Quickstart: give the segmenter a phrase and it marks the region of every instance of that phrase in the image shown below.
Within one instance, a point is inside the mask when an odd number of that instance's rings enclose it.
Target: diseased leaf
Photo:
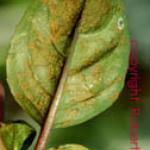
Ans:
[[[129,46],[129,40],[125,16],[124,7],[121,0],[68,0],[36,0],[27,11],[21,22],[18,26],[16,31],[13,37],[7,61],[7,79],[12,93],[16,99],[16,100],[37,122],[42,123],[44,118],[56,92],[57,86],[60,79],[64,64],[70,53],[73,52],[72,59],[69,63],[68,68],[68,75],[66,83],[65,81],[63,92],[55,121],[55,127],[66,127],[84,122],[100,113],[112,105],[112,104],[118,97],[123,87],[128,64]]]
[[[87,148],[80,145],[74,144],[68,144],[66,145],[53,148],[48,149],[51,150],[90,150],[88,149]]]
[[[33,140],[35,136],[35,130],[34,130],[28,125],[22,122],[13,122],[15,123],[3,124],[5,123],[0,123],[0,143],[2,143],[2,147],[0,147],[1,149],[2,150],[4,149],[5,150],[25,150],[29,147]],[[2,148],[3,146],[3,149]]]

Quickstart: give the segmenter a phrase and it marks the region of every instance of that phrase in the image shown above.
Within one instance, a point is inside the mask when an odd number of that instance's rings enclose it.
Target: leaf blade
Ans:
[[[83,146],[75,144],[65,144],[67,145],[60,146],[56,148],[51,148],[48,150],[57,150],[55,149],[60,150],[89,150],[89,149]]]
[[[7,68],[8,82],[12,92],[19,104],[33,116],[38,122],[42,123],[51,102],[55,94],[58,85],[59,78],[62,78],[60,72],[62,71],[64,63],[65,56],[70,57],[68,54],[71,50],[74,53],[67,68],[68,68],[67,79],[63,84],[64,88],[62,93],[61,89],[60,91],[61,102],[56,116],[55,127],[67,127],[81,123],[97,115],[112,105],[112,104],[117,98],[122,89],[128,64],[129,46],[129,40],[126,22],[124,8],[120,0],[105,1],[103,0],[93,1],[88,0],[86,3],[80,20],[77,26],[74,26],[75,21],[74,20],[79,14],[84,1],[77,1],[75,6],[72,2],[68,2],[67,6],[71,8],[68,12],[65,10],[66,2],[64,1],[56,3],[56,4],[50,1],[41,4],[38,0],[31,12],[27,15],[18,28],[13,40],[9,56],[7,62]],[[69,16],[68,27],[65,26],[66,21],[68,14]],[[78,32],[77,36],[71,34],[72,30]],[[48,52],[55,52],[57,55],[50,56]],[[60,16],[64,10],[63,18],[60,18]],[[48,39],[52,39],[50,43],[47,42]],[[50,68],[46,65],[50,63]],[[58,60],[62,61],[57,64]],[[21,44],[17,44],[19,40]],[[45,16],[43,20],[42,16]],[[48,16],[49,13],[50,19]]]
[[[16,123],[11,123],[7,124],[1,123],[0,126],[0,136],[2,143],[3,141],[4,147],[8,150],[13,150],[11,149],[20,150],[24,150],[28,148],[32,142],[35,136],[35,129],[34,131],[32,127],[27,124],[23,122],[14,122]]]

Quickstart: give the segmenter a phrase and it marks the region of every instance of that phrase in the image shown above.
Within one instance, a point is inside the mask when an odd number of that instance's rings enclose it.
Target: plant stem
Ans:
[[[71,47],[73,48],[69,50],[70,53],[65,63],[60,80],[60,81],[57,88],[56,93],[52,102],[51,107],[50,105],[49,109],[45,122],[43,126],[39,137],[37,143],[35,147],[35,150],[45,150],[46,144],[47,146],[48,138],[50,137],[52,130],[55,119],[56,114],[58,109],[59,103],[60,103],[63,92],[63,91],[65,84],[66,81],[68,76],[69,66],[73,56],[74,50],[74,46]],[[75,45],[74,43],[76,43],[77,31],[75,34],[75,37],[72,43],[72,45]]]
[[[47,116],[44,124],[41,130],[41,132],[36,145],[35,148],[35,150],[45,150],[46,146],[48,142],[48,138],[51,136],[52,130],[54,123],[56,114],[60,103],[64,88],[65,84],[66,81],[69,73],[69,68],[71,61],[73,57],[74,52],[76,43],[78,38],[78,32],[77,27],[83,11],[84,6],[86,1],[84,0],[83,3],[81,11],[77,19],[71,34],[74,37],[72,41],[68,47],[71,47],[68,50],[68,55],[66,59],[66,60],[62,73],[60,80],[60,81],[57,88],[56,93],[52,102],[51,106],[49,108]]]
[[[48,141],[48,137],[50,136],[52,131],[53,125],[55,118],[56,113],[60,102],[64,87],[65,82],[67,78],[67,75],[68,69],[67,65],[65,65],[64,70],[62,74],[62,79],[61,77],[60,82],[57,89],[55,97],[54,97],[52,105],[50,107],[47,117],[45,121],[45,123],[42,130],[41,129],[41,133],[38,140],[35,150],[45,150],[46,145]]]
[[[0,149],[3,150],[7,150],[1,138],[0,136]]]

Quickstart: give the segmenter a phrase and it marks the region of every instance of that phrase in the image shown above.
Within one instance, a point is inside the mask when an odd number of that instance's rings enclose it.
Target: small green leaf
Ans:
[[[57,93],[61,99],[55,121],[55,127],[66,127],[82,123],[97,115],[111,106],[118,97],[124,85],[124,82],[128,65],[129,49],[129,40],[125,15],[124,6],[121,0],[85,0],[59,0],[55,1],[51,0],[36,0],[27,11],[17,28],[12,40],[7,61],[7,79],[12,93],[17,101],[22,107],[26,111],[38,122],[42,123],[55,94]],[[63,87],[63,92],[57,90],[57,86],[62,77],[63,67],[66,61],[70,57],[69,53],[73,53],[67,66],[67,79]]]
[[[75,144],[68,144],[66,145],[53,148],[48,149],[50,150],[89,150],[89,149],[83,146]]]
[[[30,125],[23,123],[25,122],[13,122],[15,123],[3,124],[5,123],[0,123],[0,139],[3,144],[3,148],[4,146],[6,150],[26,150],[31,144],[35,136],[35,130],[32,129]]]

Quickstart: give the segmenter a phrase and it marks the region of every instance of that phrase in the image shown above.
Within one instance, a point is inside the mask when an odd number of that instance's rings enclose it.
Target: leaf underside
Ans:
[[[118,97],[124,85],[124,81],[128,65],[129,47],[129,40],[125,15],[124,7],[121,0],[68,0],[36,0],[28,9],[17,28],[12,40],[7,61],[7,80],[12,93],[17,101],[22,107],[26,111],[38,122],[41,124],[44,118],[56,92],[57,85],[60,79],[64,63],[68,55],[72,51],[74,51],[73,56],[68,69],[68,76],[66,81],[55,121],[55,127],[67,127],[81,123],[97,115],[112,105],[112,104]],[[77,32],[77,36],[75,36],[74,32]]]

